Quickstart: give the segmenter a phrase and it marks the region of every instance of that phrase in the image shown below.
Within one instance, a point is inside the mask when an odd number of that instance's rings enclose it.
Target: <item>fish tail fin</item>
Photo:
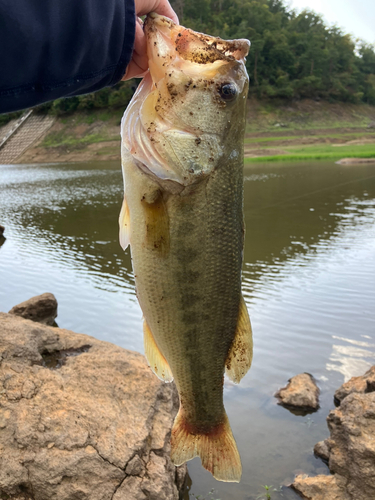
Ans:
[[[176,418],[172,429],[171,446],[171,458],[175,465],[180,465],[187,461],[192,459],[197,456],[201,457],[202,466],[210,472],[218,480],[226,482],[240,482],[242,471],[241,459],[231,430],[228,418],[224,411],[224,417],[222,422],[211,429],[207,432],[197,432],[187,421],[181,406],[179,412]]]

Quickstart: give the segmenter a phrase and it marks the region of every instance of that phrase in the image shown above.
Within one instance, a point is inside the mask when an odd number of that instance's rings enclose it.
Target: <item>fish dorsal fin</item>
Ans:
[[[240,307],[235,337],[229,351],[225,366],[226,366],[226,373],[230,380],[238,384],[251,366],[253,354],[253,342],[251,325],[249,316],[245,302],[241,294]]]
[[[128,206],[125,195],[123,201],[123,202],[119,217],[119,234],[120,244],[124,251],[127,248],[130,242],[130,215]]]
[[[150,329],[145,319],[143,325],[144,335],[144,343],[145,355],[149,365],[157,377],[162,380],[166,382],[173,382],[173,376],[167,361],[157,345]]]

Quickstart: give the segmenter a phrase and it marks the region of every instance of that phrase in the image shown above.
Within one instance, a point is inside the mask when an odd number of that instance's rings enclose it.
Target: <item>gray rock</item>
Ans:
[[[318,476],[314,478],[309,478],[305,476],[298,476],[292,486],[304,499],[313,500],[364,500],[375,499],[375,392],[368,392],[368,380],[372,388],[372,377],[375,366],[362,377],[355,377],[341,387],[338,392],[342,397],[340,406],[330,412],[327,418],[328,427],[330,432],[330,438],[325,441],[329,452],[323,450],[328,456],[328,465],[334,476]],[[322,452],[323,447],[318,443],[318,447]]]
[[[312,376],[307,373],[303,373],[290,378],[287,386],[279,390],[275,395],[279,400],[279,404],[284,406],[309,410],[317,410],[319,407],[319,396],[320,392]]]
[[[9,313],[20,317],[51,326],[53,325],[57,316],[57,309],[58,305],[55,296],[51,293],[46,293],[33,297],[15,306],[9,311]]]
[[[373,121],[369,123],[367,128],[371,128],[369,129],[375,128],[375,121]]]
[[[342,385],[335,393],[334,397],[336,402],[339,403],[347,396],[352,393],[359,393],[363,394],[375,391],[375,366],[372,366],[363,376],[353,377],[347,382]]]
[[[170,430],[178,405],[178,397],[174,385],[161,383],[151,372],[143,356],[88,336],[39,324],[8,314],[0,313],[0,497],[22,500],[146,500],[178,500],[177,478],[186,475],[186,467],[181,467],[178,474],[170,459]],[[45,361],[51,354],[60,362],[52,365]]]

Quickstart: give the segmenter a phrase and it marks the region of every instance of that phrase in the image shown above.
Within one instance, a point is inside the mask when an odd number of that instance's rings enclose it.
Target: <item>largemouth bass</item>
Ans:
[[[249,317],[241,292],[241,273],[244,238],[243,205],[243,146],[248,78],[244,62],[250,45],[247,40],[228,41],[198,33],[175,24],[165,17],[152,14],[146,18],[144,26],[150,70],[139,86],[123,117],[122,128],[122,164],[125,186],[125,195],[120,217],[120,240],[124,249],[130,244],[137,295],[144,317],[144,346],[149,365],[158,377],[168,382],[175,380],[180,399],[180,408],[172,429],[171,458],[177,466],[197,456],[216,479],[224,481],[239,481],[241,476],[241,461],[223,404],[224,371],[237,384],[250,367],[252,356],[252,337]]]

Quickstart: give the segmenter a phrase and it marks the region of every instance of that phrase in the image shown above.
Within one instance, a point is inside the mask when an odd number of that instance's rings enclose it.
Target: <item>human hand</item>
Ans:
[[[155,12],[158,14],[163,15],[169,18],[174,22],[179,23],[178,17],[167,0],[135,0],[135,10],[137,18],[136,23],[135,38],[132,58],[127,68],[124,76],[121,80],[128,80],[132,78],[144,76],[148,69],[148,64],[146,40],[141,21],[139,17],[147,14],[151,12]]]

